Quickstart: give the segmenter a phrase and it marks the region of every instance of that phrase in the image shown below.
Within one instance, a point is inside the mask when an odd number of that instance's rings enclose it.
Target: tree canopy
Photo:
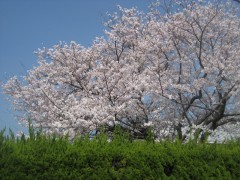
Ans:
[[[48,49],[41,49],[37,52],[39,65],[28,72],[23,82],[16,77],[11,78],[3,87],[6,93],[11,96],[12,103],[17,111],[25,112],[18,119],[23,122],[32,118],[34,127],[42,127],[45,132],[63,134],[67,133],[71,136],[87,133],[104,127],[106,131],[112,132],[117,125],[128,131],[136,138],[146,138],[148,127],[151,127],[156,137],[160,139],[176,136],[183,140],[193,131],[203,136],[207,132],[211,132],[229,124],[235,123],[234,128],[239,127],[240,107],[239,101],[240,93],[239,89],[240,75],[240,50],[239,46],[240,40],[240,22],[235,9],[229,4],[214,3],[210,1],[179,1],[175,1],[158,1],[149,5],[149,12],[145,13],[139,11],[135,8],[127,9],[119,6],[119,12],[109,16],[106,26],[106,38],[97,38],[90,47],[84,47],[74,42],[67,44],[60,44]]]

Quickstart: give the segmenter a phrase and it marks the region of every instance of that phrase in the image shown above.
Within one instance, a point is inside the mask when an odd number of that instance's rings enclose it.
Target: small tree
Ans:
[[[152,4],[148,13],[139,12],[136,8],[129,9],[119,8],[119,13],[112,15],[106,23],[107,28],[106,33],[107,39],[97,38],[91,47],[87,48],[81,46],[74,42],[55,46],[51,49],[44,49],[37,52],[39,59],[39,66],[30,71],[22,83],[15,76],[3,86],[6,93],[12,97],[14,107],[24,113],[21,120],[32,119],[36,127],[41,126],[46,132],[69,133],[72,137],[77,133],[84,133],[94,130],[98,130],[100,126],[104,125],[107,131],[112,132],[115,126],[119,125],[137,138],[147,137],[147,130],[150,125],[157,138],[172,137],[175,132],[182,140],[194,130],[203,137],[205,131],[213,131],[226,124],[239,121],[239,113],[240,51],[239,47],[240,39],[240,21],[234,10],[225,4],[206,2],[200,1],[165,1]]]

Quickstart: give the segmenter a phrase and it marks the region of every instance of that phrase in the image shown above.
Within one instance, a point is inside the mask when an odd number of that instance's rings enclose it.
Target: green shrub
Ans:
[[[67,137],[49,136],[43,135],[40,130],[36,134],[32,128],[31,136],[27,139],[24,135],[16,140],[13,135],[4,136],[4,131],[0,131],[0,179],[239,179],[240,175],[239,171],[240,167],[240,142],[230,142],[226,144],[212,144],[191,142],[186,144],[168,141],[157,143],[152,141],[151,137],[144,141],[132,141],[128,135],[118,131],[113,134],[112,141],[108,142],[108,137],[102,133],[91,140],[87,137],[78,137],[73,142],[69,141]]]

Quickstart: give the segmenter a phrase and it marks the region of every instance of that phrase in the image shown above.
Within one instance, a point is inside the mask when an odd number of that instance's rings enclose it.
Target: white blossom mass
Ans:
[[[109,16],[106,26],[106,38],[97,38],[90,47],[84,47],[74,42],[67,44],[60,44],[48,49],[40,49],[37,53],[39,61],[39,65],[28,72],[23,81],[14,76],[4,86],[5,93],[10,96],[16,111],[20,111],[23,115],[18,119],[23,123],[31,118],[35,127],[42,127],[45,132],[49,133],[68,134],[73,137],[77,134],[84,134],[104,127],[107,132],[112,132],[117,124],[137,138],[146,138],[147,130],[150,126],[156,137],[162,139],[177,136],[184,141],[193,131],[198,132],[199,138],[223,128],[225,132],[231,133],[239,129],[240,107],[240,21],[234,8],[229,4],[215,3],[211,1],[176,1],[158,1],[149,6],[149,12],[145,13],[139,11],[135,8],[127,9],[119,6],[119,12]]]

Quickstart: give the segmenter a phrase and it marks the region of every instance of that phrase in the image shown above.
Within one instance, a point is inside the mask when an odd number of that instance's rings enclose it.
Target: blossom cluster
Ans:
[[[185,4],[180,1],[170,4],[163,4],[159,1],[153,5],[147,13],[139,12],[136,8],[126,9],[119,6],[119,12],[109,16],[109,20],[105,23],[106,27],[106,38],[97,38],[90,47],[86,48],[74,42],[67,44],[59,44],[50,49],[40,49],[37,53],[39,61],[39,65],[28,72],[23,82],[16,77],[12,78],[3,86],[6,94],[10,95],[16,111],[24,112],[20,120],[32,119],[35,127],[41,127],[49,133],[68,134],[73,137],[77,134],[83,134],[97,129],[104,124],[109,130],[116,125],[120,125],[124,128],[139,134],[144,133],[143,128],[152,127],[156,135],[160,138],[165,138],[173,134],[175,127],[186,127],[192,129],[196,126],[213,131],[232,122],[238,127],[240,104],[240,58],[240,30],[240,20],[233,10],[224,4],[205,3],[200,1]],[[181,133],[189,133],[183,129]],[[170,11],[172,8],[175,12]]]

